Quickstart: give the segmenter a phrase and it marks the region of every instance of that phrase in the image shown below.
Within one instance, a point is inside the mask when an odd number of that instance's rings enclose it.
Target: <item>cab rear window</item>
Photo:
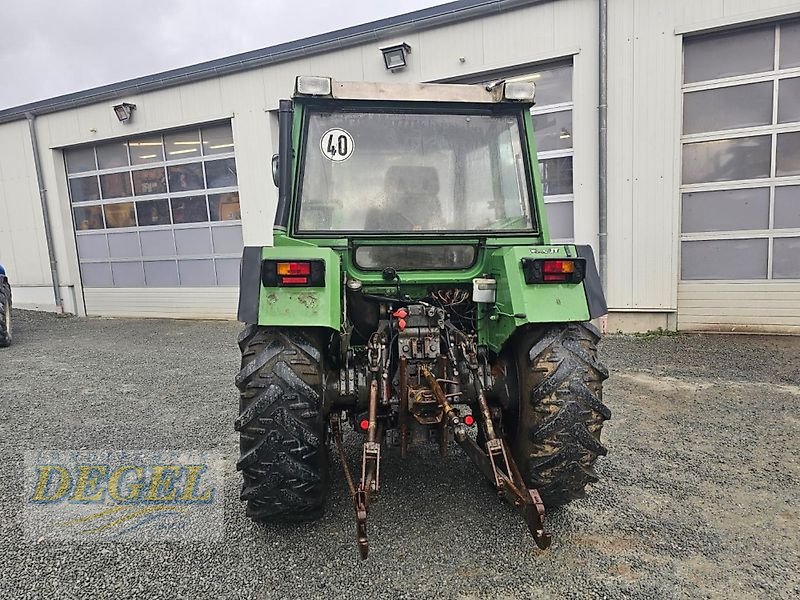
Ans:
[[[372,246],[366,245],[357,247],[354,254],[354,261],[359,268],[367,270],[380,270],[390,267],[400,271],[419,270],[442,270],[465,269],[471,267],[475,262],[477,249],[473,246],[452,244],[454,245],[378,245]]]

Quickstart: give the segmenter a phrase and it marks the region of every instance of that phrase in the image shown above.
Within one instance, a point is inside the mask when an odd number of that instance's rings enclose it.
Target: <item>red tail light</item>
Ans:
[[[525,257],[522,261],[522,267],[526,283],[530,284],[545,283],[579,283],[585,279],[586,263],[584,258],[533,259]]]
[[[262,264],[262,281],[265,287],[289,287],[296,286],[323,287],[325,283],[325,264],[323,260],[292,261],[288,260],[265,260]]]

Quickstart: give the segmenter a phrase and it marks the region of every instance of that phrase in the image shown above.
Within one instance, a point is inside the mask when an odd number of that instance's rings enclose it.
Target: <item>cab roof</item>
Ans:
[[[365,82],[356,81],[342,82],[331,79],[330,94],[325,95],[303,94],[295,90],[293,98],[297,99],[332,100],[343,100],[433,102],[503,104],[534,104],[530,101],[508,100],[504,97],[504,81],[501,80],[490,84],[456,84]]]

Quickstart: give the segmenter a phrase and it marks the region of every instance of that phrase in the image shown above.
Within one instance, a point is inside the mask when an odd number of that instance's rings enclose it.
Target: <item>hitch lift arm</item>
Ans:
[[[496,436],[483,389],[479,393],[479,406],[486,436],[485,451],[469,436],[464,425],[448,400],[438,381],[428,369],[424,369],[423,373],[430,388],[445,413],[448,424],[453,431],[455,440],[465,451],[470,458],[489,480],[493,482],[499,496],[504,498],[521,512],[537,546],[544,550],[550,546],[552,536],[544,531],[544,521],[545,511],[544,504],[537,490],[528,488],[515,462],[507,450],[503,439]]]

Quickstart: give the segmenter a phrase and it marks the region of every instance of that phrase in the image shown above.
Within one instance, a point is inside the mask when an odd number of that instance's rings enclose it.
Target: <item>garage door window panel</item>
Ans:
[[[87,287],[113,287],[113,280],[110,263],[103,262],[99,263],[89,262],[91,263],[81,262],[80,268],[83,285]]]
[[[203,222],[208,222],[208,216],[205,196],[187,196],[189,197],[171,198],[173,224],[183,224]]]
[[[734,76],[772,71],[774,64],[774,46],[775,34],[774,27],[747,30],[688,39],[684,45],[684,82],[688,83],[712,80]]]
[[[105,259],[109,258],[109,252],[106,234],[88,234],[77,236],[77,246],[81,257],[88,260],[92,260]]]
[[[752,189],[740,189],[704,192],[693,192],[682,194],[682,231],[686,233],[695,232],[765,229],[769,227],[770,188],[756,188]]]
[[[207,256],[212,255],[212,249],[210,231],[206,226],[201,228],[183,229],[178,229],[174,232],[177,251],[178,255],[187,256],[197,255],[200,256]]]
[[[74,216],[75,228],[80,231],[89,230],[104,229],[104,223],[103,212],[101,206],[87,206],[85,207],[78,207],[74,208]]]
[[[217,254],[231,254],[240,252],[243,245],[242,233],[241,226],[213,226],[211,230],[214,252]]]
[[[175,260],[165,260],[161,261],[143,261],[145,281],[145,285],[149,287],[179,287],[179,281],[177,263]]]
[[[113,259],[128,259],[140,257],[141,253],[139,242],[139,236],[137,232],[127,232],[123,233],[115,232],[108,234],[109,256]]]
[[[83,148],[77,148],[66,151],[65,156],[67,171],[70,174],[94,171],[97,169],[94,147],[85,147]]]
[[[157,199],[159,200],[142,201],[136,202],[136,208],[138,223],[140,227],[164,225],[169,225],[171,222],[169,202],[167,199]]]
[[[107,204],[103,205],[103,210],[107,229],[115,228],[136,227],[136,218],[133,202],[123,202],[125,203]]]
[[[774,227],[778,229],[796,228],[800,229],[800,186],[780,186],[775,188]],[[800,255],[797,255],[797,261],[800,262]]]
[[[187,164],[168,166],[169,189],[171,193],[186,191],[190,191],[202,189],[205,187],[203,176],[203,172],[202,163],[189,163]]]
[[[192,130],[190,131],[181,132],[165,135],[164,138],[167,161],[178,160],[182,160],[199,157],[201,154],[201,145],[199,131]]]
[[[207,259],[202,260],[179,260],[178,265],[180,280],[182,286],[195,287],[210,287],[216,285],[216,274],[213,260]]]
[[[766,82],[690,92],[684,95],[684,106],[683,133],[688,134],[718,131],[756,126],[770,125],[772,121],[772,108],[773,82]]]
[[[556,150],[564,150],[572,148],[572,111],[561,111],[550,113],[536,114],[532,116],[534,130],[536,137],[537,150],[541,152]]]
[[[237,221],[241,219],[241,215],[238,192],[231,192],[229,193],[208,195],[210,217],[212,221]]]
[[[162,166],[157,168],[136,170],[132,172],[134,192],[137,196],[156,194],[165,194],[167,190],[165,170]]]
[[[800,175],[800,132],[791,132],[777,135],[776,172],[776,176],[793,176]]]
[[[159,257],[176,256],[176,251],[173,230],[158,230],[154,231],[139,231],[142,254],[145,257]]]
[[[567,64],[539,70],[533,73],[507,79],[507,81],[529,81],[536,84],[536,106],[544,106],[572,102],[572,64]]]
[[[217,281],[217,285],[224,286],[236,286],[239,284],[240,266],[240,259],[236,258],[231,258],[227,259],[215,259]]]
[[[94,176],[74,178],[69,180],[70,191],[70,195],[73,203],[91,201],[96,201],[100,199],[100,191],[97,176],[93,175]]]
[[[207,156],[233,152],[233,137],[230,124],[226,124],[217,126],[205,128],[201,130],[203,154]]]
[[[236,165],[234,158],[205,162],[206,178],[207,188],[213,188],[232,187],[238,184]]]
[[[683,148],[683,183],[690,184],[739,180],[769,177],[771,160],[771,136],[759,136],[717,140],[685,144]]]
[[[110,199],[128,197],[132,196],[131,189],[130,171],[100,175],[100,184],[103,199]]]
[[[767,275],[768,249],[769,243],[768,239],[727,239],[725,240],[687,241],[682,242],[682,255],[681,260],[682,280],[712,280],[765,279]]]
[[[782,279],[800,279],[800,237],[787,237],[785,238],[775,238],[773,252],[773,278]]]
[[[145,283],[144,278],[144,273],[142,263],[137,261],[132,262],[112,262],[111,267],[112,275],[115,287],[143,287]]]
[[[541,171],[543,190],[544,196],[572,194],[573,190],[572,156],[544,160],[539,162]]]
[[[550,229],[550,235],[553,240],[565,239],[572,239],[574,236],[573,202],[551,202],[545,204],[545,209]]]
[[[800,77],[779,79],[778,108],[778,123],[787,123],[800,122]]]
[[[781,25],[780,44],[780,57],[779,64],[781,69],[789,68],[800,67],[800,22],[794,22]]]
[[[129,166],[128,147],[126,142],[120,141],[114,142],[96,147],[98,166],[99,170],[112,169]]]
[[[149,136],[145,137],[132,139],[128,143],[130,159],[132,165],[143,165],[162,162],[164,161],[164,155],[163,144],[161,136]]]

